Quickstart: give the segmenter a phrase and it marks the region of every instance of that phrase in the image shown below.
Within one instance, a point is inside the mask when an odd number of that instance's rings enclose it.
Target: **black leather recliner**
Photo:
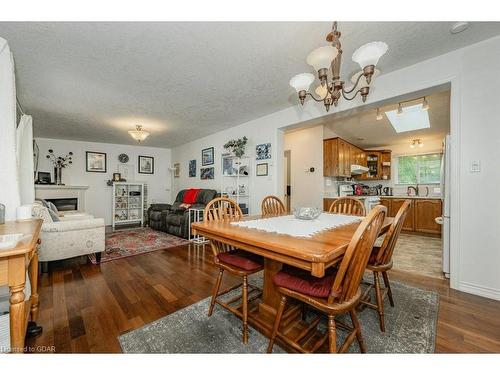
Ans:
[[[188,209],[180,207],[183,201],[184,196],[187,190],[181,190],[177,195],[174,204],[152,204],[148,210],[149,226],[153,229],[162,231],[179,237],[186,238],[188,237],[189,230]],[[206,205],[206,204],[219,195],[216,190],[208,189],[201,189],[197,196],[196,202],[189,207],[194,208],[203,209]]]

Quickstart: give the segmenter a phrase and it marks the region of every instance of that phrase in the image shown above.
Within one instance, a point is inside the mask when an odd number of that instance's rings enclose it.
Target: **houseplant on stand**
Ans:
[[[73,153],[70,152],[64,156],[56,156],[51,148],[47,151],[49,152],[46,156],[52,163],[54,167],[54,180],[56,185],[63,185],[62,180],[62,168],[65,168],[71,164],[72,164],[72,157]]]

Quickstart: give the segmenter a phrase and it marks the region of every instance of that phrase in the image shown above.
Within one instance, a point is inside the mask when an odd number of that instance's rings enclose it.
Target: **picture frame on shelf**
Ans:
[[[154,174],[154,157],[138,155],[138,173],[143,174]]]
[[[86,172],[90,172],[105,173],[107,172],[107,154],[102,152],[86,151]]]
[[[189,177],[196,177],[196,160],[194,159],[189,161]]]
[[[260,163],[256,165],[256,176],[268,176],[268,163]]]
[[[173,174],[174,178],[179,178],[180,176],[180,163],[174,163],[173,165],[174,169],[174,173]]]
[[[210,148],[203,149],[202,152],[201,158],[202,160],[202,166],[213,165],[214,163],[214,147],[210,147]]]
[[[256,160],[264,160],[271,159],[272,155],[271,154],[271,143],[263,143],[265,144],[260,144],[256,146]]]
[[[201,180],[207,180],[214,179],[214,167],[210,167],[206,168],[201,168],[200,171],[200,176]]]

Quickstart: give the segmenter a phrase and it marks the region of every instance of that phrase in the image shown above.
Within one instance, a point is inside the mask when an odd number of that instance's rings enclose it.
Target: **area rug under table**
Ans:
[[[184,245],[190,242],[181,238],[146,227],[144,228],[136,228],[120,230],[106,234],[105,245],[105,250],[101,256],[101,263],[107,262],[118,259],[142,254],[158,250]],[[97,264],[96,259],[94,254],[90,254],[89,257],[92,263]]]
[[[123,353],[265,353],[269,340],[250,326],[248,344],[244,345],[241,340],[242,321],[216,304],[212,317],[207,316],[210,297],[144,326],[118,337]],[[395,303],[394,309],[387,302],[385,311],[386,333],[380,332],[378,316],[374,310],[366,308],[358,314],[368,353],[434,353],[439,300],[437,293],[416,288],[393,281],[392,286]],[[342,343],[347,334],[341,330],[337,330],[337,346]],[[258,274],[249,280],[257,285],[262,283],[262,277]],[[350,348],[350,352],[360,352],[356,339]],[[285,352],[275,344],[274,353]],[[326,319],[319,329],[326,330]],[[313,313],[309,313],[307,321],[314,317]]]

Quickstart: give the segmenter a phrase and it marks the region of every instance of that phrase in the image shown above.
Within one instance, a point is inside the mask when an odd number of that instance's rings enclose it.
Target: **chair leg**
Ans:
[[[268,353],[272,353],[273,348],[275,340],[281,321],[284,310],[286,305],[287,299],[287,297],[283,295],[281,298],[280,304],[277,312],[276,315],[272,332],[267,351]]]
[[[379,274],[378,272],[374,272],[374,280],[376,295],[376,300],[378,315],[379,313],[380,328],[382,332],[385,332],[385,328],[384,309],[382,295],[380,283]]]
[[[384,281],[384,284],[387,289],[389,301],[391,306],[394,307],[394,303],[393,299],[392,292],[390,285],[388,276],[386,271],[382,272],[382,273]]]
[[[243,325],[243,342],[245,345],[248,341],[248,278],[247,276],[243,276],[243,280],[242,301]]]
[[[350,313],[351,320],[353,324],[353,326],[356,331],[356,335],[357,339],[360,349],[361,353],[366,353],[366,347],[361,331],[361,327],[357,317],[356,311],[354,308]]]
[[[221,283],[224,271],[225,270],[221,268],[215,284],[214,286],[213,293],[210,306],[209,309],[208,316],[211,316],[213,311],[218,292],[220,288]]]
[[[328,318],[328,333],[329,349],[329,353],[337,353],[336,346],[336,324],[333,315],[329,315]]]

